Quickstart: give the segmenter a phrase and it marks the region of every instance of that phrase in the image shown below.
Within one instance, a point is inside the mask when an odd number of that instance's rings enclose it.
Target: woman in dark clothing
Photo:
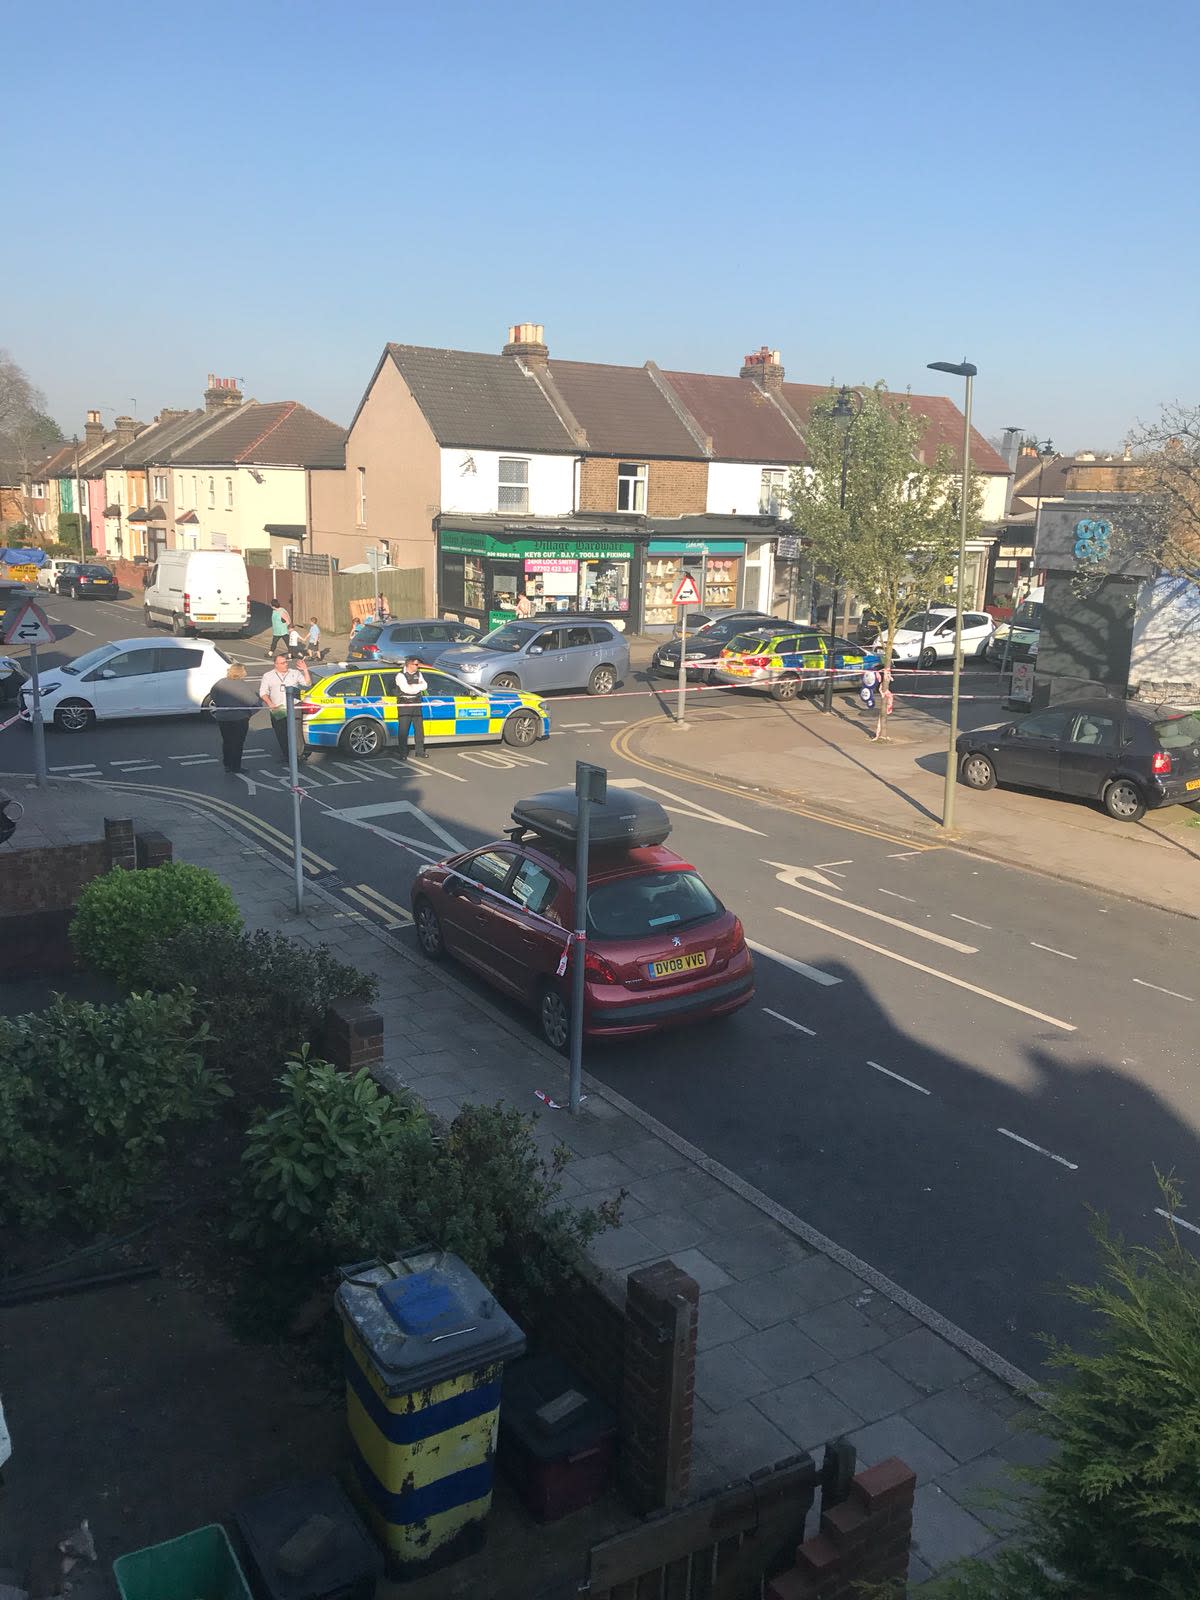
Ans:
[[[242,754],[250,719],[258,708],[258,698],[253,686],[248,682],[245,666],[238,662],[232,662],[225,677],[212,688],[213,714],[221,734],[223,762],[227,774],[241,772]]]

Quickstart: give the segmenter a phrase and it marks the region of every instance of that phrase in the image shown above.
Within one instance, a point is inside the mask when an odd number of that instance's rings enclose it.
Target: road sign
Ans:
[[[47,617],[33,601],[26,601],[5,622],[4,642],[10,644],[23,644],[34,645],[55,643],[55,637],[50,628]]]
[[[672,604],[677,605],[699,605],[701,600],[700,594],[694,579],[690,574],[684,573],[681,578],[674,593]]]

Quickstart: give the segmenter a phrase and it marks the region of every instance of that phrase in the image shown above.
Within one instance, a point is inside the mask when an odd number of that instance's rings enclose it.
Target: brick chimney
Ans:
[[[159,424],[172,422],[186,418],[192,413],[187,409],[175,409],[163,408],[155,419]]]
[[[739,375],[756,383],[760,388],[777,393],[781,391],[784,375],[780,352],[763,345],[758,351],[746,355]]]
[[[503,348],[502,354],[518,356],[527,366],[544,368],[548,361],[548,348],[544,341],[544,326],[540,324],[522,323],[509,327],[509,341]]]
[[[97,410],[90,410],[86,412],[85,433],[85,449],[89,451],[99,447],[104,438],[104,429],[101,419],[101,413]]]
[[[230,377],[217,377],[210,373],[208,377],[208,386],[204,394],[206,412],[211,415],[222,411],[235,409],[242,404],[243,396],[237,385],[237,379]]]
[[[124,448],[133,442],[138,430],[138,424],[132,417],[125,415],[114,418],[114,443]]]

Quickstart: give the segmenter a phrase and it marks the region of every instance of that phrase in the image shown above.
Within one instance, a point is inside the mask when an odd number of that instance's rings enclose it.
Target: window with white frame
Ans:
[[[152,478],[152,495],[155,501],[161,502],[165,500],[167,495],[167,476],[162,473],[153,473]]]
[[[644,512],[646,508],[646,496],[648,468],[645,463],[620,462],[618,468],[617,495],[617,510],[624,512]]]
[[[759,511],[761,515],[782,516],[786,510],[787,470],[782,468],[763,468],[761,478]]]
[[[192,507],[199,510],[199,481],[197,475],[192,475],[191,483],[192,497]]]
[[[47,497],[48,491],[48,484],[46,480],[33,480],[31,487],[31,494],[33,498],[43,499]]]
[[[508,458],[501,457],[499,461],[497,510],[501,512],[529,513],[529,460],[524,458]]]
[[[360,466],[357,470],[357,525],[366,527],[367,522],[367,500],[366,469]]]
[[[185,490],[186,480],[183,474],[177,475],[176,493],[178,508],[183,509],[186,504],[186,497]]]
[[[213,510],[216,502],[215,479],[213,476],[209,476],[207,485],[208,503],[208,509]]]
[[[230,512],[233,508],[234,496],[233,480],[232,477],[227,477],[225,481],[225,509]]]

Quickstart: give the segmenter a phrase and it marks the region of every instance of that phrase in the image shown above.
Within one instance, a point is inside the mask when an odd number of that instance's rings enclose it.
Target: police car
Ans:
[[[810,628],[800,632],[750,632],[738,636],[721,652],[714,669],[715,681],[767,691],[775,701],[790,700],[826,679],[830,638]],[[861,672],[869,668],[878,668],[882,663],[881,655],[834,635],[833,646],[834,687],[840,689],[856,689]]]
[[[324,677],[304,692],[299,704],[305,751],[337,750],[354,757],[366,757],[398,744],[400,702],[395,693],[395,671],[342,670]],[[432,744],[501,740],[513,746],[531,745],[550,734],[549,715],[543,702],[533,694],[517,691],[479,692],[442,670],[423,668],[428,689],[421,702],[425,742]]]

